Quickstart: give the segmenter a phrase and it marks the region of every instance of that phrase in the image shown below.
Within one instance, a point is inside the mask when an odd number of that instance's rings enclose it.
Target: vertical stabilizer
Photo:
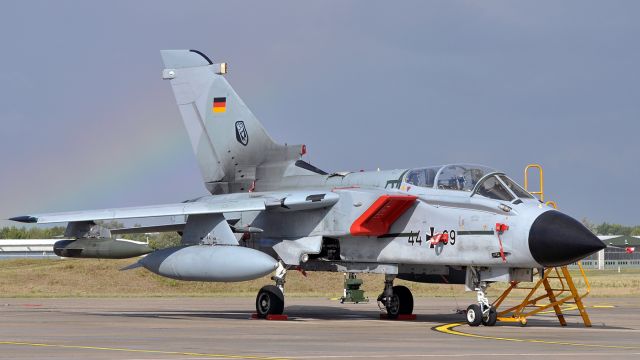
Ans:
[[[286,146],[275,143],[249,109],[222,75],[226,72],[226,64],[215,64],[205,55],[195,50],[162,50],[161,54],[164,62],[163,78],[170,81],[181,115],[206,185],[211,194],[246,191],[256,179],[258,168],[266,163],[277,163],[294,161],[301,155],[301,146]]]

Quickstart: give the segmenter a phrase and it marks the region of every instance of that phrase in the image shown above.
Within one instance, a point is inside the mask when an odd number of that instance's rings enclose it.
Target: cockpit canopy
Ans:
[[[517,198],[526,199],[532,199],[533,197],[515,182],[502,173],[486,166],[469,164],[453,164],[449,165],[413,169],[408,172],[405,178],[405,182],[412,185],[421,187],[450,190],[473,192],[472,195],[478,195],[493,199],[511,201]]]
[[[406,182],[416,186],[432,188],[443,189],[451,190],[472,191],[481,178],[490,173],[496,172],[496,170],[480,165],[458,164],[449,165],[414,169],[409,171],[406,177]]]

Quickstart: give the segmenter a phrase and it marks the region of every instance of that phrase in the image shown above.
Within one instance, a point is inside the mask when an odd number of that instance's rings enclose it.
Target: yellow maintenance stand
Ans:
[[[553,268],[539,269],[533,274],[541,277],[536,283],[526,283],[512,282],[502,295],[492,304],[498,311],[498,321],[509,322],[518,322],[522,325],[526,325],[528,317],[543,312],[552,307],[562,327],[567,325],[563,312],[569,310],[578,310],[586,327],[591,327],[591,322],[582,301],[590,292],[590,284],[579,261],[578,266],[586,288],[583,294],[579,293],[567,266]],[[524,170],[524,185],[526,190],[532,194],[539,196],[540,201],[544,202],[544,176],[542,167],[538,164],[530,164]],[[501,310],[500,307],[509,296],[515,294],[517,290],[527,291],[525,296],[518,305]],[[531,169],[537,170],[539,177],[539,191],[530,191],[528,177]],[[546,201],[547,205],[557,208],[557,204],[552,201]]]

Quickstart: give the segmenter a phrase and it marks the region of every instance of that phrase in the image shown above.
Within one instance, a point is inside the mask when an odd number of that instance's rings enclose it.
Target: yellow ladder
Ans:
[[[527,190],[530,194],[539,196],[540,201],[544,202],[544,175],[543,170],[541,165],[537,164],[530,164],[525,167],[524,174],[524,184],[525,190]],[[539,176],[539,191],[529,191],[529,181],[528,177],[530,169],[537,169]],[[553,201],[548,201],[544,204],[551,206],[557,210],[557,204]]]
[[[497,310],[512,292],[517,289],[529,291],[522,301],[517,305],[498,312],[498,320],[506,322],[519,322],[525,326],[528,317],[552,308],[562,326],[567,325],[563,312],[569,310],[578,310],[586,327],[591,327],[591,322],[583,303],[582,299],[590,293],[590,285],[582,265],[578,261],[578,266],[587,290],[583,294],[579,293],[567,266],[543,269],[541,274],[539,269],[533,276],[537,275],[541,278],[531,286],[525,286],[517,282],[511,282],[509,286],[493,304]],[[528,164],[524,172],[524,183],[525,189],[534,195],[538,195],[541,201],[544,201],[544,179],[542,166],[538,164]],[[539,191],[529,191],[528,173],[530,169],[537,169],[539,176]],[[557,208],[557,204],[552,201],[546,201],[547,205]],[[572,306],[562,308],[567,304],[574,304]]]
[[[527,322],[527,317],[543,312],[552,307],[562,327],[567,325],[563,311],[578,310],[586,327],[591,327],[591,322],[582,300],[590,291],[590,285],[583,268],[579,266],[580,271],[586,286],[586,292],[580,295],[567,267],[563,267],[549,268],[545,269],[543,275],[534,272],[534,276],[541,275],[541,279],[536,282],[531,286],[525,286],[518,282],[512,282],[499,298],[492,304],[498,311],[498,321],[509,322],[519,322],[524,326]],[[514,290],[530,290],[519,304],[503,310],[498,309]],[[566,307],[563,305],[571,305]]]

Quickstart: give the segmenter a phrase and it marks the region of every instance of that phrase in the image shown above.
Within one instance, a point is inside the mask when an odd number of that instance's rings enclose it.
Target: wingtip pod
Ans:
[[[38,219],[36,217],[30,216],[26,215],[28,216],[19,216],[10,218],[7,220],[14,221],[24,223],[37,223]]]

